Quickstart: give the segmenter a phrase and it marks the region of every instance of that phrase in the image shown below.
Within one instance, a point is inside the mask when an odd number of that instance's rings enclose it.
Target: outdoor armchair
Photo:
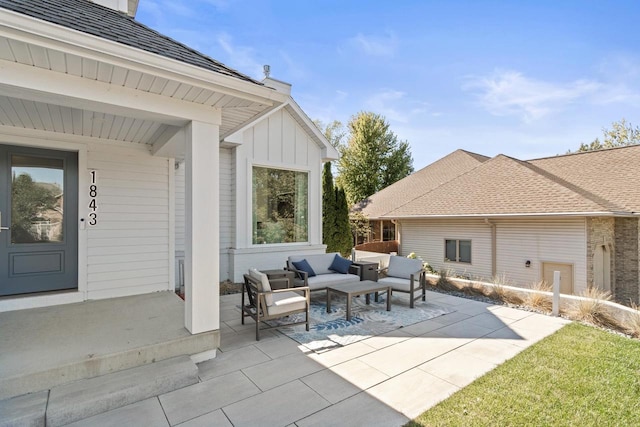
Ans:
[[[260,324],[266,321],[273,320],[299,313],[305,313],[305,320],[297,322],[290,322],[276,326],[266,324],[270,328],[275,328],[306,324],[306,330],[309,331],[309,319],[310,291],[308,287],[297,287],[293,290],[289,289],[271,289],[271,284],[266,275],[254,269],[250,269],[248,274],[243,275],[245,288],[242,294],[242,324],[245,324],[245,317],[250,317],[256,322],[256,340],[260,341]],[[249,300],[245,304],[245,292]],[[272,282],[284,279],[273,279]]]
[[[418,259],[411,259],[399,256],[391,256],[389,260],[389,266],[379,270],[379,272],[386,272],[386,277],[379,277],[378,282],[390,286],[392,292],[398,292],[409,293],[410,301],[410,308],[414,308],[414,301],[420,298],[425,302],[426,296],[426,280],[425,271],[423,268],[422,261]],[[388,295],[389,299],[392,296]]]

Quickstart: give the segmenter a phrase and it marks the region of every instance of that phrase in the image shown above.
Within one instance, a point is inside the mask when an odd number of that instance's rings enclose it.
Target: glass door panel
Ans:
[[[45,243],[59,243],[64,241],[63,231],[64,215],[64,161],[60,159],[13,154],[11,160],[11,243],[16,244]]]

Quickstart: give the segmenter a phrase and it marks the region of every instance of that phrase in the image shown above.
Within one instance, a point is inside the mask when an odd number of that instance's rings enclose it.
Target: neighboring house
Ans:
[[[0,0],[0,226],[12,227],[12,203],[25,194],[36,200],[39,195],[23,192],[12,197],[12,173],[29,174],[26,184],[59,185],[64,193],[64,209],[58,210],[64,237],[57,240],[26,241],[15,234],[17,227],[0,230],[0,311],[115,297],[175,289],[177,275],[176,258],[185,260],[180,265],[186,288],[186,327],[193,333],[219,329],[219,279],[239,280],[249,266],[280,268],[291,253],[323,253],[321,222],[321,162],[338,158],[337,152],[290,96],[290,85],[271,78],[258,82],[135,21],[138,0]]]
[[[553,271],[562,271],[561,292],[579,294],[592,285],[611,292],[617,301],[627,304],[640,302],[640,184],[640,145],[622,148],[564,155],[524,161],[501,155],[491,158],[458,150],[375,194],[353,208],[376,220],[392,220],[397,222],[401,255],[414,252],[438,270],[448,269],[471,278],[490,278],[501,275],[512,284],[527,286],[543,280],[552,281]]]

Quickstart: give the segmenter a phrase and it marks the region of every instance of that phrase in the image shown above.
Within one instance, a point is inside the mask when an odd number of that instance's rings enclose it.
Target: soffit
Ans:
[[[170,73],[154,73],[132,64],[123,64],[124,61],[109,61],[108,58],[98,60],[95,55],[83,55],[50,47],[36,42],[26,42],[23,37],[15,38],[0,34],[0,61],[7,61],[78,77],[89,80],[149,93],[214,108],[220,109],[222,121],[220,128],[220,135],[227,134],[272,106],[275,101],[257,96],[234,96],[235,90],[217,90],[216,84],[198,84],[192,79]],[[19,113],[23,109],[12,110],[16,104],[4,99],[2,105],[9,109],[6,114]],[[118,126],[115,116],[100,119],[108,126]],[[160,122],[155,125],[140,123],[141,128],[161,127],[164,123]],[[147,139],[141,137],[132,142],[149,143]],[[94,136],[93,132],[87,135],[83,130],[82,136]],[[85,115],[95,116],[94,112],[88,111]],[[137,120],[132,119],[135,123],[137,128]]]
[[[0,125],[28,129],[84,136],[101,139],[151,145],[169,126],[155,121],[96,112],[84,109],[72,108],[53,104],[38,102],[0,95]]]

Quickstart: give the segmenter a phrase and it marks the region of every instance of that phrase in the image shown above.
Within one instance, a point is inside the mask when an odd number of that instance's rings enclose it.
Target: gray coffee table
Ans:
[[[366,295],[366,304],[370,304],[370,293],[387,292],[387,311],[391,310],[391,286],[384,286],[376,282],[366,280],[364,281],[332,285],[326,287],[327,295],[327,300],[326,304],[327,308],[327,312],[330,312],[331,306],[331,293],[345,295],[347,299],[346,314],[346,320],[351,321],[351,315],[352,297],[362,295]]]

